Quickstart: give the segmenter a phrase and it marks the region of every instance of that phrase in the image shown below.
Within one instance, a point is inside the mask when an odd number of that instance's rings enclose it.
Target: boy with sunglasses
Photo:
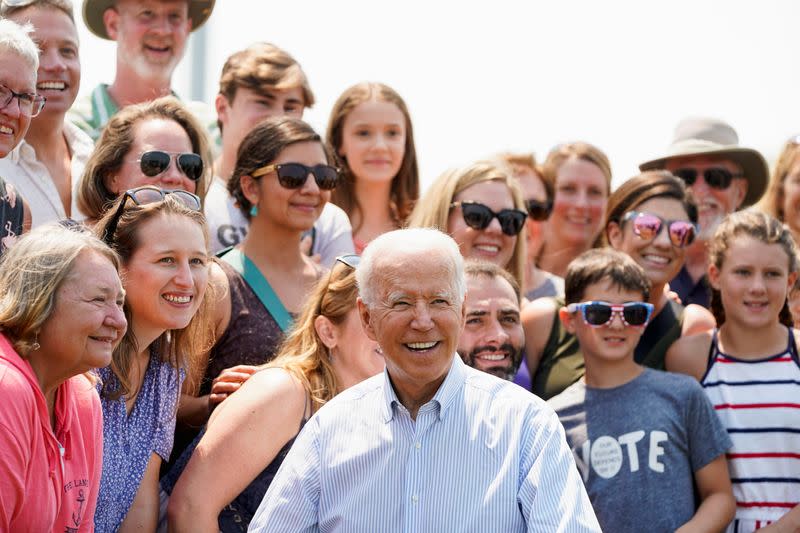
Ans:
[[[647,302],[650,283],[643,269],[624,253],[608,249],[595,249],[584,253],[570,264],[565,281],[566,306],[558,314],[566,330],[577,336],[585,361],[585,377],[548,402],[559,416],[602,529],[606,531],[720,531],[732,519],[735,506],[724,453],[731,445],[729,437],[701,388],[696,382],[683,376],[644,368],[634,362],[633,351],[652,314],[653,306]]]
[[[673,141],[666,155],[640,164],[640,171],[663,169],[669,171],[684,181],[694,197],[698,210],[700,232],[694,244],[687,249],[685,266],[670,283],[671,289],[677,293],[684,305],[693,303],[708,307],[710,302],[710,291],[705,275],[707,267],[706,242],[711,238],[718,223],[728,214],[755,204],[762,196],[768,183],[769,171],[764,157],[756,150],[739,146],[738,134],[730,125],[721,120],[710,118],[687,118],[680,122],[676,128]]]
[[[268,43],[256,43],[230,56],[223,67],[215,103],[222,140],[221,152],[214,165],[215,174],[205,200],[204,211],[210,228],[212,252],[216,253],[228,247],[239,244],[247,233],[249,223],[236,205],[227,188],[227,183],[235,165],[239,146],[243,138],[261,121],[271,117],[287,116],[302,119],[305,108],[314,105],[314,97],[305,74],[294,58],[281,48]],[[344,211],[328,201],[306,240],[310,253],[319,256],[322,265],[330,267],[338,256],[354,252],[350,222]],[[299,181],[298,169],[284,168],[277,172],[282,186],[290,188]],[[326,180],[315,175],[318,184],[326,185]]]

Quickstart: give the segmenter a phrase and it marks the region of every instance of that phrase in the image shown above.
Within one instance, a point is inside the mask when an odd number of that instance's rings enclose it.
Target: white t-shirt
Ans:
[[[18,146],[4,158],[0,159],[0,176],[13,185],[29,205],[32,217],[32,226],[34,227],[50,222],[65,219],[67,215],[55,184],[46,167],[38,159],[34,148],[23,139]],[[71,204],[71,218],[81,221],[86,217],[78,211],[76,202],[80,181],[87,161],[94,148],[94,144],[89,136],[69,121],[64,121],[64,135],[71,154],[72,199]]]
[[[212,253],[216,254],[223,249],[240,243],[246,235],[249,225],[248,221],[237,206],[234,199],[228,192],[226,181],[215,175],[205,198],[204,209],[210,231]],[[330,268],[338,256],[354,252],[351,226],[345,211],[328,201],[314,225],[314,233],[312,253],[320,255],[322,266]]]

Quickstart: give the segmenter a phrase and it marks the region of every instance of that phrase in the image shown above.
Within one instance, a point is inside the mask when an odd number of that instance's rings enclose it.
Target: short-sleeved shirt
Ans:
[[[229,194],[225,180],[215,175],[204,201],[204,209],[210,232],[212,253],[217,253],[226,248],[240,243],[246,235],[249,227],[249,222],[238,207],[234,198]],[[352,230],[347,214],[340,208],[328,201],[313,227],[312,254],[319,254],[321,265],[331,268],[337,256],[354,253]]]
[[[45,165],[39,161],[35,149],[23,139],[18,146],[4,158],[0,160],[0,174],[21,193],[30,209],[32,218],[32,227],[68,218],[57,188]],[[78,210],[77,198],[80,182],[87,161],[94,149],[94,143],[88,135],[72,123],[64,121],[64,134],[71,156],[71,194],[72,198],[69,218],[80,221],[86,217]]]
[[[160,360],[157,353],[152,350],[142,385],[129,415],[126,410],[126,396],[121,396],[115,401],[101,395],[104,427],[103,435],[104,441],[103,473],[95,518],[97,532],[113,532],[119,528],[132,504],[152,453],[157,453],[166,463],[172,450],[176,419],[177,401],[185,374],[184,369],[177,369],[169,362]],[[97,370],[102,382],[97,385],[100,390],[105,382],[113,391],[115,379],[110,367]]]
[[[588,387],[582,382],[577,382],[548,402],[555,410],[566,432],[567,442],[572,450],[603,532],[672,532],[692,518],[696,510],[694,491],[694,473],[722,455],[731,445],[730,438],[698,382],[691,377],[644,368],[641,374],[629,382],[615,388],[605,389]]]

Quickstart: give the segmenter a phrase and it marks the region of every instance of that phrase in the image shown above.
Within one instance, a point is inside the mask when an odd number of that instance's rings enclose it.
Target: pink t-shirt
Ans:
[[[0,460],[0,531],[94,531],[93,519],[99,488],[102,466],[102,415],[99,398],[91,382],[83,375],[75,376],[64,382],[55,395],[56,433],[52,431],[44,397],[30,364],[18,355],[6,337],[0,333]]]

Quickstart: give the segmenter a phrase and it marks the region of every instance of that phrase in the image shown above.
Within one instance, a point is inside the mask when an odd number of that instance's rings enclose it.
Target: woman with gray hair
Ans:
[[[21,238],[0,262],[0,402],[4,406],[0,411],[0,531],[91,531],[100,483],[102,466],[102,416],[100,402],[89,369],[109,365],[115,347],[122,338],[127,326],[122,307],[124,294],[118,273],[119,261],[116,254],[95,237],[87,233],[56,226],[45,226]]]
[[[37,115],[44,106],[44,97],[36,94],[36,72],[39,64],[37,48],[28,34],[33,29],[29,26],[22,27],[12,21],[0,18],[0,159],[5,158],[19,143],[27,132],[32,117]],[[0,177],[0,253],[26,228],[30,227],[30,213],[21,198],[17,197],[16,191]]]

